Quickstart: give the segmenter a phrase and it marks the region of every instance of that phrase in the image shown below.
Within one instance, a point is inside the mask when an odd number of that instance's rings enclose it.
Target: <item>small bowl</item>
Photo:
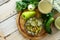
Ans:
[[[49,14],[47,13],[51,12],[52,8],[52,5],[49,1],[45,0],[46,1],[43,0],[39,2],[38,7],[39,11],[44,14]]]

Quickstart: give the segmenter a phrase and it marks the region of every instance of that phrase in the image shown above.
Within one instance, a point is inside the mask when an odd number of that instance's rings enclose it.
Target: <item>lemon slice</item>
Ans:
[[[55,24],[56,28],[60,30],[60,17],[57,17],[55,21]]]
[[[51,12],[52,8],[52,5],[49,1],[45,0],[46,1],[40,1],[38,5],[38,7],[39,11],[43,13],[43,14],[47,14],[47,13]]]

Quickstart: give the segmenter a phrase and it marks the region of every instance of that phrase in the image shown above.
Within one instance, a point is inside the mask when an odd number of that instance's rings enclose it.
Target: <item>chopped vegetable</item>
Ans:
[[[31,17],[32,17],[37,13],[34,11],[26,11],[22,13],[22,17],[27,20],[28,19]]]
[[[28,10],[32,11],[33,10],[35,9],[35,5],[33,4],[29,4],[28,6]]]
[[[35,18],[30,18],[30,19],[26,21],[25,27],[27,32],[32,35],[36,35],[41,31],[42,27],[42,23],[41,19],[37,19],[34,17]],[[39,24],[39,25],[38,26],[38,24]]]
[[[17,1],[16,4],[16,9],[17,11],[21,11],[27,8],[27,4],[23,2],[19,1]]]

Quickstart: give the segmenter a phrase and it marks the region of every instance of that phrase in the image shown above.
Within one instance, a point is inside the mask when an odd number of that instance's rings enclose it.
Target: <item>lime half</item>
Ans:
[[[60,16],[56,18],[55,23],[56,28],[60,30]]]

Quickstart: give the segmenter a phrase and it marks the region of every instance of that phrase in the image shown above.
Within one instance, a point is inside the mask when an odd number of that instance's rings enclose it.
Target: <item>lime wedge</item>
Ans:
[[[60,30],[60,17],[57,17],[55,21],[55,24],[56,28]]]

